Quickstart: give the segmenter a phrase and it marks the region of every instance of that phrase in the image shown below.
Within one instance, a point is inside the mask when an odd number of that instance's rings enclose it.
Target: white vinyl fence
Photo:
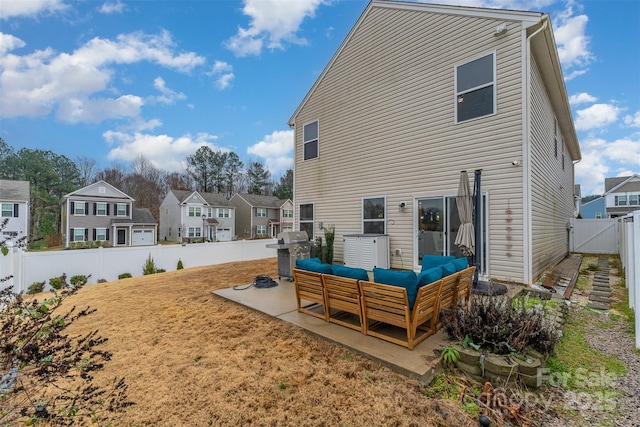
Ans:
[[[622,264],[625,270],[625,283],[629,293],[629,306],[635,311],[635,338],[636,348],[640,348],[640,316],[636,310],[640,305],[640,210],[638,210],[622,218],[618,219],[619,223],[620,256]]]
[[[618,229],[619,225],[617,219],[571,219],[570,242],[570,251],[576,253],[603,254],[618,254]]]
[[[211,265],[237,261],[256,260],[277,256],[276,250],[267,248],[266,244],[277,243],[277,239],[265,239],[263,240],[246,240],[179,245],[166,245],[68,250],[45,252],[25,252],[14,248],[5,256],[0,255],[0,278],[14,276],[0,285],[0,289],[12,285],[14,292],[25,292],[32,283],[45,281],[65,273],[69,279],[72,275],[90,275],[89,284],[96,283],[99,278],[109,281],[117,280],[120,274],[129,273],[133,276],[141,276],[143,267],[150,254],[156,267],[170,271],[176,270],[178,261],[182,260],[184,268]]]

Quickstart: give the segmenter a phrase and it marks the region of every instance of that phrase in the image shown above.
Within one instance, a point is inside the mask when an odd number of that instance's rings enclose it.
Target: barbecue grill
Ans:
[[[296,259],[306,259],[310,258],[312,249],[312,244],[309,240],[306,231],[289,231],[279,233],[277,237],[279,243],[266,245],[267,248],[272,248],[277,249],[278,263],[278,269],[279,279],[285,277],[292,281],[293,279],[293,268],[295,268],[295,263]]]

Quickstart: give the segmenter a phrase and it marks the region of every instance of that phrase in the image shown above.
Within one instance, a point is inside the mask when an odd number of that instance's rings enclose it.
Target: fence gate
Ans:
[[[618,223],[616,219],[571,219],[570,247],[570,251],[580,253],[605,254],[618,254]]]

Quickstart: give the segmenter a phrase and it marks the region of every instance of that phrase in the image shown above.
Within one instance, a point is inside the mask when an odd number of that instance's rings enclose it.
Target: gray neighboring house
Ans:
[[[64,238],[65,246],[70,247],[73,243],[102,242],[108,242],[112,246],[132,246],[155,245],[157,223],[148,208],[133,208],[134,199],[104,181],[98,181],[64,196],[61,201],[62,231]]]
[[[185,242],[200,240],[204,239],[208,241],[230,241],[235,239],[235,208],[223,194],[170,189],[160,205],[159,219],[160,223],[160,239],[164,241]]]
[[[1,214],[0,221],[8,220],[6,225],[2,232],[0,239],[9,242],[15,243],[16,240],[29,235],[30,199],[30,185],[29,181],[8,180],[0,180],[0,200]]]
[[[640,210],[640,174],[635,174],[631,176],[605,178],[605,192],[604,196],[605,200],[607,218],[613,218],[623,216],[636,210]]]
[[[229,201],[236,207],[236,225],[239,238],[259,238],[276,237],[280,232],[293,231],[293,203],[290,199],[283,200],[273,196],[235,193]]]

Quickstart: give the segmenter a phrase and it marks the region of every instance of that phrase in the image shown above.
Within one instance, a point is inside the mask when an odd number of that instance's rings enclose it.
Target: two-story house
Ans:
[[[18,240],[29,235],[30,199],[30,184],[28,181],[8,180],[0,180],[0,206],[1,210],[0,217],[0,221],[7,221],[5,226],[0,235],[0,241],[6,241],[5,244],[13,245]]]
[[[235,208],[223,194],[203,192],[170,189],[160,205],[159,219],[160,223],[160,239],[166,241],[182,242],[195,241],[232,241],[235,236]]]
[[[629,213],[636,210],[640,210],[640,174],[635,174],[631,176],[605,178],[605,193],[604,195],[606,207],[606,213],[608,218],[614,218],[624,216]]]
[[[283,200],[273,196],[235,193],[230,200],[231,204],[236,207],[236,225],[239,237],[244,238],[276,237],[281,232],[293,230],[293,203],[290,199]]]
[[[599,197],[589,201],[581,205],[580,214],[583,219],[598,219],[607,218],[605,201],[605,197]]]
[[[335,241],[340,243],[347,234],[369,233],[388,234],[390,267],[420,269],[422,257],[429,254],[459,255],[460,251],[455,242],[460,222],[455,199],[462,171],[479,171],[476,188],[480,194],[476,210],[479,233],[475,246],[480,275],[498,280],[530,284],[569,253],[568,221],[575,216],[574,165],[581,157],[549,14],[532,12],[407,2],[372,0],[287,122],[294,130],[294,204],[298,229],[310,229],[321,234],[319,223],[335,224]],[[335,260],[344,259],[343,247],[336,243]]]
[[[152,245],[156,244],[156,233],[157,223],[148,208],[133,208],[134,199],[104,181],[99,181],[63,196],[61,203],[61,222],[65,245],[69,247],[73,244],[85,244],[93,242],[105,242],[112,246],[131,246]]]

